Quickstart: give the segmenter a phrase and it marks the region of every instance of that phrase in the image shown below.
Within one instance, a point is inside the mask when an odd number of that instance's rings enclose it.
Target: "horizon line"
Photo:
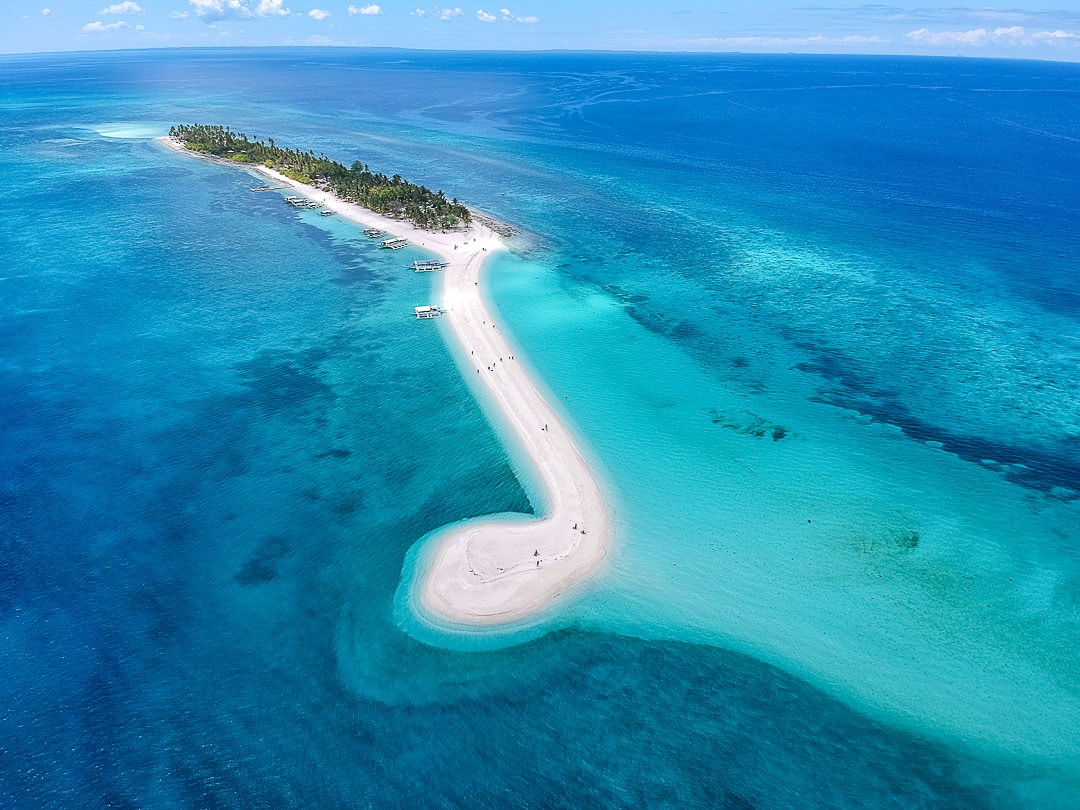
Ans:
[[[1080,60],[1051,59],[1029,56],[904,53],[874,53],[732,50],[728,51],[591,48],[587,49],[559,48],[533,49],[430,48],[370,45],[312,45],[291,44],[287,45],[218,45],[206,46],[188,45],[47,51],[0,51],[0,58],[10,57],[112,54],[129,53],[197,51],[283,50],[330,51],[397,51],[411,53],[540,55],[545,54],[591,54],[681,56],[778,56],[856,58],[906,58],[923,60],[944,59],[957,59],[992,62],[1035,62],[1049,64],[1080,65]]]

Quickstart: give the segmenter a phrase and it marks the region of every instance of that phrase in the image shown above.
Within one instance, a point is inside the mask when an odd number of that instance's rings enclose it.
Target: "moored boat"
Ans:
[[[443,269],[447,266],[446,262],[437,261],[433,260],[423,261],[418,260],[413,262],[411,266],[415,272],[430,272]]]

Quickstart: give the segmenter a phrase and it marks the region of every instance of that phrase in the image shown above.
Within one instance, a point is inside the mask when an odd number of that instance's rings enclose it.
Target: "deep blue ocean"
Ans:
[[[728,55],[476,54],[334,49],[236,49],[0,57],[0,621],[0,808],[342,807],[1076,808],[1080,801],[1080,65],[993,60]],[[459,372],[438,325],[410,321],[411,307],[435,298],[431,277],[404,269],[415,256],[379,251],[350,224],[291,209],[275,194],[251,194],[252,176],[169,153],[152,139],[178,122],[218,123],[429,184],[523,230],[491,267],[488,292],[506,329],[587,446],[616,504],[616,552],[608,569],[538,638],[481,653],[419,632],[394,608],[407,554],[429,531],[464,517],[533,509],[506,448]]]

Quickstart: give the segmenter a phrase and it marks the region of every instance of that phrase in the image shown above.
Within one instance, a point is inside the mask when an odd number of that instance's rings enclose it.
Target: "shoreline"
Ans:
[[[265,166],[232,162],[188,150],[170,137],[157,140],[172,151],[225,166],[251,170],[329,208],[347,220],[363,227],[374,227],[407,238],[412,245],[436,254],[447,265],[443,270],[440,307],[457,343],[459,365],[471,384],[476,379],[532,465],[543,490],[544,516],[511,521],[479,516],[435,531],[434,548],[408,584],[411,608],[421,619],[457,630],[492,629],[538,616],[554,605],[558,596],[595,573],[607,556],[613,522],[597,478],[579,450],[570,430],[547,402],[498,329],[482,297],[480,282],[485,260],[506,247],[488,219],[480,216],[467,229],[444,233],[422,230],[411,223],[389,218],[289,178]]]

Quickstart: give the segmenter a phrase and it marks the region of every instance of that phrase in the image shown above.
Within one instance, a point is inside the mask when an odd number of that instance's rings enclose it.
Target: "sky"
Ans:
[[[594,50],[843,53],[957,55],[1080,61],[1080,2],[1069,0],[1076,10],[1050,9],[1040,0],[1008,0],[1004,3],[940,7],[910,4],[851,4],[790,0],[519,0],[470,0],[470,5],[426,5],[416,0],[219,0],[0,0],[0,53],[17,53],[169,47],[308,45],[394,47],[477,50]]]

